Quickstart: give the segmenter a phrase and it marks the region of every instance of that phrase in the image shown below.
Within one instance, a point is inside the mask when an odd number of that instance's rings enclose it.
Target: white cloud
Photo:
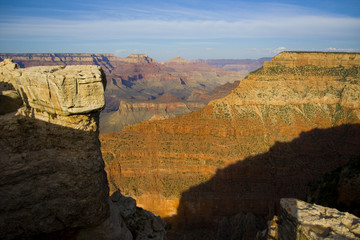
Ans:
[[[286,50],[286,47],[279,47],[275,49],[272,51],[272,53],[277,54],[281,52]]]

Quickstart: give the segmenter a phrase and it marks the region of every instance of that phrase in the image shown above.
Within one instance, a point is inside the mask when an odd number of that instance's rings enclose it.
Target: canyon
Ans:
[[[211,100],[225,96],[236,87],[239,81],[244,78],[249,71],[262,65],[262,61],[248,60],[237,64],[242,68],[235,71],[231,71],[210,65],[203,60],[192,61],[179,58],[171,59],[167,62],[158,62],[144,54],[131,54],[127,57],[118,57],[111,54],[85,54],[67,53],[37,54],[0,54],[0,60],[10,58],[22,67],[40,66],[95,65],[102,67],[107,79],[107,87],[105,93],[106,109],[101,113],[100,132],[120,131],[124,126],[131,125],[146,120],[151,120],[171,118],[203,108]]]
[[[142,123],[124,128],[121,132],[100,134],[102,148],[100,153],[99,130],[99,114],[105,107],[105,87],[108,82],[102,68],[93,65],[77,66],[64,65],[22,68],[8,59],[0,63],[0,143],[2,149],[0,156],[0,238],[8,239],[166,239],[165,221],[139,206],[154,210],[155,214],[166,218],[168,239],[257,239],[323,239],[332,238],[357,239],[360,235],[359,228],[360,220],[354,215],[304,202],[293,198],[306,199],[358,214],[358,165],[360,144],[359,83],[360,54],[344,53],[283,52],[239,83],[227,84],[218,88],[219,92],[236,87],[226,98],[211,101],[204,109],[175,118]],[[137,61],[153,62],[145,55],[131,55],[128,62]],[[164,104],[177,96],[165,93],[157,101]],[[179,58],[171,59],[170,64],[184,64],[187,60]]]
[[[269,62],[264,63],[263,67],[251,73],[226,97],[212,101],[203,109],[170,119],[142,123],[125,127],[121,132],[99,134],[111,192],[121,189],[122,194],[134,197],[140,206],[165,218],[173,227],[169,232],[170,238],[221,239],[222,223],[247,220],[253,223],[249,225],[248,236],[254,236],[257,229],[265,228],[264,222],[280,212],[280,197],[305,199],[308,188],[308,183],[345,164],[351,159],[360,156],[360,53],[283,52],[276,56]],[[249,229],[255,225],[256,229]]]

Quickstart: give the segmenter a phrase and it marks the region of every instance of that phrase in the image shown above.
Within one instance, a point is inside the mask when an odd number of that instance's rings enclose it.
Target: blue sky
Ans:
[[[287,1],[275,0],[262,1],[258,0],[237,1],[233,0],[205,1],[199,0],[165,1],[155,0],[151,1],[139,0],[135,1],[95,0],[84,1],[76,0],[37,0],[28,1],[14,0],[0,0],[0,52],[39,53],[57,52],[96,53],[112,53],[118,56],[126,56],[131,53],[144,53],[160,61],[179,56],[189,59],[206,58],[256,58],[273,56],[283,50],[330,51],[360,51],[360,0],[291,0]]]

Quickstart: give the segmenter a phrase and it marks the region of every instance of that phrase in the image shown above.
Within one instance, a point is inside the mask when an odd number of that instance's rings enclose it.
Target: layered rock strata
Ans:
[[[215,100],[202,110],[176,118],[152,122],[145,122],[129,127],[118,133],[101,134],[101,139],[111,191],[119,186],[126,195],[135,196],[141,206],[163,216],[177,216],[169,220],[181,228],[217,227],[223,216],[232,216],[242,211],[251,212],[258,216],[272,215],[279,210],[278,202],[281,197],[295,197],[304,199],[309,181],[344,164],[351,158],[360,154],[360,95],[360,54],[326,53],[295,53],[286,52],[280,54],[262,68],[252,73],[240,82],[239,86],[223,99]]]
[[[125,239],[165,239],[165,224],[161,219],[146,211],[135,207],[135,201],[124,197],[118,192],[109,199],[108,183],[100,150],[99,133],[99,113],[104,107],[104,90],[106,81],[105,76],[99,66],[36,67],[20,69],[18,65],[9,60],[5,60],[0,65],[0,99],[11,105],[0,104],[0,129],[0,239]]]
[[[258,239],[289,239],[298,240],[303,239],[308,240],[335,239],[354,240],[360,238],[360,218],[346,212],[341,212],[333,208],[329,208],[314,204],[310,204],[301,200],[289,198],[280,199],[280,215],[269,222],[268,230],[258,234]]]

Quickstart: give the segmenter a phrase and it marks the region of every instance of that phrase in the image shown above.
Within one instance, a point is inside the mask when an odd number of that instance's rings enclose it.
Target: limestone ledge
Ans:
[[[336,209],[308,203],[294,198],[282,198],[280,201],[280,214],[279,218],[275,216],[268,224],[268,230],[258,234],[258,239],[294,239],[308,240],[331,239],[359,239],[360,235],[360,218],[346,212],[341,212]]]
[[[360,61],[360,53],[352,53],[330,52],[282,52],[273,58],[271,62],[264,64],[264,68],[273,65],[283,65],[287,67],[304,66],[309,65],[313,65],[327,67],[336,67],[340,65],[347,67],[350,66],[359,65]]]
[[[210,105],[223,104],[243,106],[244,105],[267,105],[282,106],[291,104],[300,105],[311,103],[328,104],[339,104],[339,105],[349,109],[356,109],[360,108],[360,84],[346,84],[334,81],[328,82],[323,81],[314,83],[306,83],[298,81],[292,81],[286,82],[276,81],[268,83],[260,81],[250,81],[245,79],[240,86],[225,98],[212,101]]]
[[[6,58],[0,65],[0,78],[2,82],[7,82],[13,85],[22,98],[25,106],[30,109],[32,109],[36,112],[45,112],[52,114],[66,116],[77,114],[85,114],[103,109],[105,105],[104,94],[104,90],[106,82],[105,75],[99,66],[51,66],[33,67],[22,69],[15,63]]]

